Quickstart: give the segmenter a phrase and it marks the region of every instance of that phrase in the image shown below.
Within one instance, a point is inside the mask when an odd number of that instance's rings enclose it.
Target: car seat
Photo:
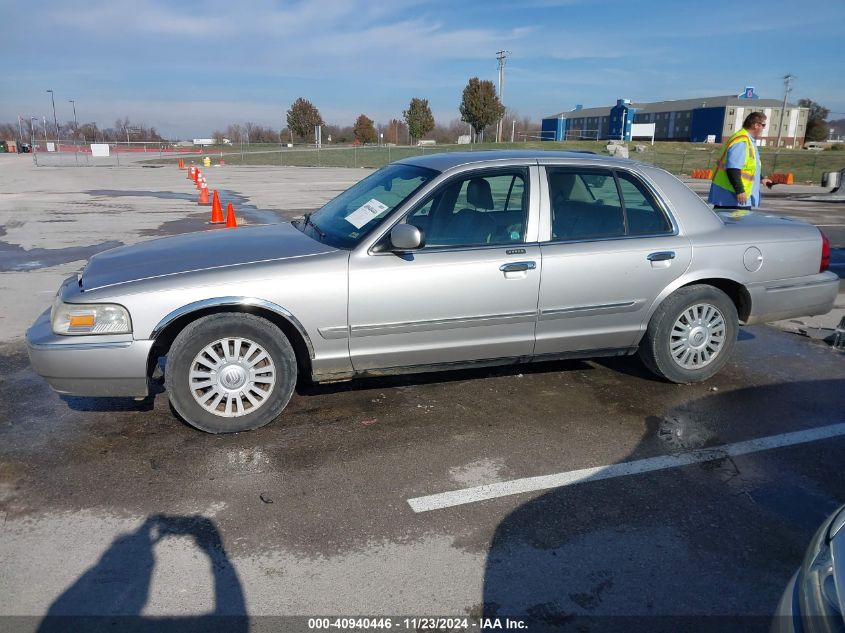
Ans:
[[[489,243],[495,230],[495,223],[485,212],[494,209],[494,204],[490,184],[485,178],[474,178],[469,181],[467,191],[467,202],[474,208],[464,208],[454,214],[448,225],[446,233],[451,244],[480,244]]]

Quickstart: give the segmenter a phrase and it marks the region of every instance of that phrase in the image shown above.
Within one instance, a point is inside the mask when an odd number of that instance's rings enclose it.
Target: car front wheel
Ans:
[[[203,317],[185,327],[175,339],[168,354],[165,372],[165,384],[172,406],[185,421],[198,429],[212,433],[229,433],[255,429],[265,425],[277,417],[290,400],[296,382],[297,370],[294,350],[285,336],[276,326],[264,319],[253,315],[225,313]]]
[[[727,362],[736,342],[738,330],[738,318],[736,309],[731,299],[722,291],[710,285],[694,285],[681,288],[668,297],[657,309],[651,319],[639,350],[640,357],[648,368],[659,376],[676,383],[691,383],[704,381],[716,374]]]

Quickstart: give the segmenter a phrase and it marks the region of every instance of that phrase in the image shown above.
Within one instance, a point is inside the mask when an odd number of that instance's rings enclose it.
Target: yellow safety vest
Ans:
[[[730,137],[725,144],[721,155],[716,165],[716,169],[712,180],[713,184],[732,193],[736,193],[728,177],[726,170],[726,157],[730,148],[737,143],[746,143],[747,149],[745,162],[741,170],[741,176],[745,192],[748,196],[752,192],[754,180],[757,169],[757,164],[754,139],[749,134],[747,130],[742,128]]]

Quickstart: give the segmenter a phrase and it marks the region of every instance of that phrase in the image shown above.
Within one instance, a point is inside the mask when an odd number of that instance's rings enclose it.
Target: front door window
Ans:
[[[421,229],[424,234],[427,249],[447,247],[473,247],[524,242],[528,216],[528,206],[527,168],[502,172],[477,172],[469,176],[456,178],[448,182],[407,216],[404,221]]]

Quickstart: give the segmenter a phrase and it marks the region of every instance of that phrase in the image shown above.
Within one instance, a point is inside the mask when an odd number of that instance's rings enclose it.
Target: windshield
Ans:
[[[342,193],[316,212],[306,215],[305,219],[297,222],[297,228],[323,242],[339,248],[351,248],[377,226],[380,221],[422,186],[439,173],[429,169],[399,164],[393,164],[380,169]]]

